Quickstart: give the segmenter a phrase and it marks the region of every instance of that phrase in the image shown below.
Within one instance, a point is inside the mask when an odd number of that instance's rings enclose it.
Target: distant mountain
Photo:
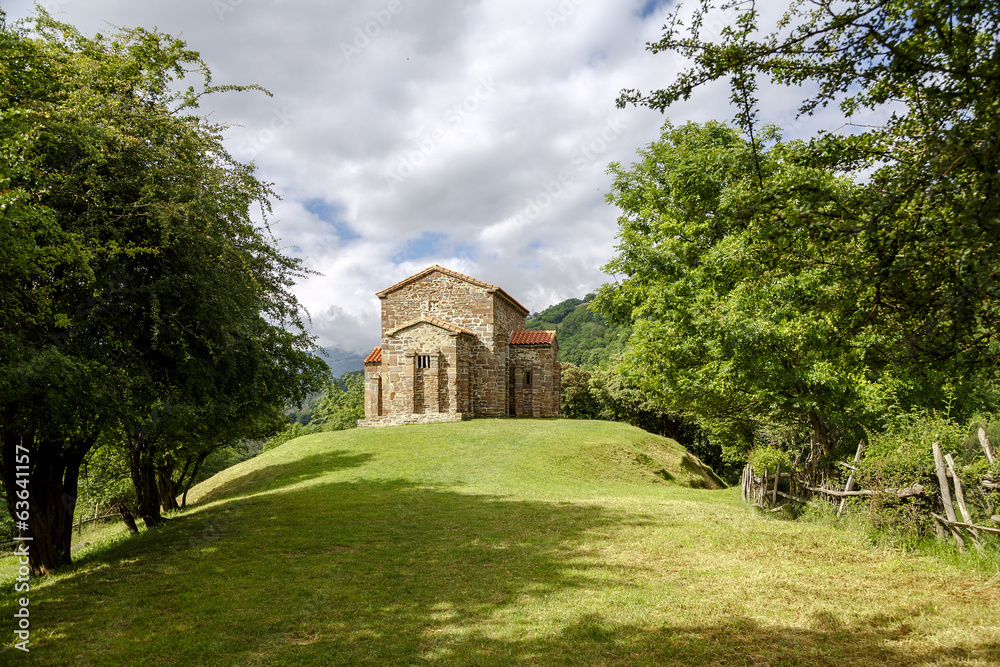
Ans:
[[[316,351],[315,354],[325,361],[331,369],[332,375],[336,378],[340,378],[344,373],[364,370],[364,361],[365,355],[346,351],[337,347],[328,347]],[[325,357],[322,352],[326,353]]]
[[[556,330],[559,344],[558,361],[572,363],[584,368],[595,368],[603,361],[609,361],[622,354],[626,342],[632,333],[630,328],[609,325],[604,317],[589,307],[594,295],[589,293],[583,300],[572,298],[552,306],[541,312],[533,314],[528,318],[525,327],[529,330]]]

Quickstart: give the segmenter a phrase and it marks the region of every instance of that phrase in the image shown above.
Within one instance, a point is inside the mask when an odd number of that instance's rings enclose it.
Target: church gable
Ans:
[[[444,330],[450,334],[455,334],[474,335],[472,332],[459,326],[431,317],[425,314],[419,318],[403,324],[385,333],[385,337],[394,337],[400,335],[403,331],[421,324],[427,324]]]
[[[377,294],[381,301],[383,335],[409,323],[428,317],[459,327],[481,337],[490,337],[493,317],[493,298],[485,284],[473,283],[437,270],[426,270]]]

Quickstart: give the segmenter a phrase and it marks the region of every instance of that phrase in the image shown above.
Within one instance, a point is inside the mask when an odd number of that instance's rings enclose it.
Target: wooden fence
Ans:
[[[840,463],[851,471],[844,488],[840,489],[825,479],[817,486],[812,484],[794,467],[788,471],[782,471],[780,465],[771,470],[755,471],[749,463],[744,469],[741,482],[743,500],[765,511],[778,512],[791,503],[804,504],[818,496],[839,504],[837,516],[841,516],[845,510],[847,498],[883,494],[891,494],[901,498],[927,495],[927,489],[917,482],[908,487],[877,490],[855,489],[855,476],[863,457],[865,444],[862,440],[857,449],[853,464]],[[939,486],[940,504],[945,514],[932,513],[938,538],[944,540],[953,539],[960,550],[964,550],[967,539],[979,552],[984,551],[979,533],[1000,534],[1000,527],[976,525],[966,503],[963,485],[951,455],[942,455],[941,444],[934,442],[932,449]],[[992,464],[997,460],[996,453],[983,427],[978,430],[979,440],[987,460]],[[987,476],[979,483],[984,491],[1000,490],[1000,481]],[[991,521],[1000,523],[1000,515],[991,515]]]
[[[77,530],[78,534],[82,534],[82,529],[83,525],[102,520],[113,518],[120,518],[121,514],[117,512],[99,516],[99,505],[95,507],[95,515],[93,518],[82,520],[78,523],[73,524],[72,528]],[[15,553],[12,549],[8,551],[9,548],[14,547],[21,542],[15,541],[5,543],[0,543],[0,559],[11,556]]]

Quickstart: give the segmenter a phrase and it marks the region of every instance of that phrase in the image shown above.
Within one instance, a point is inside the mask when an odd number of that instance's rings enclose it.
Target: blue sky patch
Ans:
[[[642,19],[646,19],[655,13],[656,13],[659,8],[669,4],[669,0],[646,0],[644,4],[639,11],[639,15]]]
[[[360,234],[356,233],[347,223],[342,217],[343,207],[338,204],[331,203],[323,199],[316,198],[303,201],[304,208],[324,222],[333,227],[340,242],[343,243],[360,238]]]
[[[446,247],[448,239],[448,235],[438,232],[425,232],[417,238],[409,241],[404,246],[393,258],[393,262],[398,264],[404,261],[427,257],[440,256],[444,251]]]

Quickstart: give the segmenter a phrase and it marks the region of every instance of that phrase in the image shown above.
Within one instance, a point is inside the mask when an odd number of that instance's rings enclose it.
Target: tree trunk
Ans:
[[[7,505],[19,534],[29,548],[29,566],[34,576],[50,574],[60,567],[71,563],[71,549],[73,518],[76,502],[79,469],[85,455],[94,444],[94,438],[39,442],[4,429],[0,435],[0,453]],[[18,493],[26,490],[28,496],[26,510]],[[16,474],[27,470],[28,476]]]
[[[185,458],[184,465],[176,480],[171,480],[173,485],[174,493],[174,501],[176,506],[176,494],[184,489],[184,484],[185,476],[190,468],[192,461],[192,457],[189,456]],[[182,502],[175,508],[183,508],[185,504],[182,498]],[[186,490],[183,491],[185,498],[186,496]]]
[[[169,468],[157,467],[156,472],[158,493],[159,501],[164,511],[167,511],[180,508],[179,504],[177,503],[175,485]]]
[[[127,528],[131,534],[135,534],[139,532],[134,516],[128,507],[123,501],[113,507],[120,515]]]
[[[160,511],[160,500],[156,469],[151,460],[152,456],[148,449],[148,441],[141,435],[130,437],[128,442],[130,471],[137,496],[136,507],[138,515],[142,518],[148,528],[155,527],[165,522]]]
[[[809,462],[814,469],[817,466],[820,458],[831,451],[834,445],[834,440],[831,436],[831,429],[829,424],[823,420],[814,412],[810,412],[808,418],[808,423],[811,431],[810,436],[810,449]]]
[[[196,478],[202,464],[208,456],[210,452],[206,451],[199,455],[188,480],[184,482],[182,499],[181,504],[182,508],[186,507],[186,496]]]

